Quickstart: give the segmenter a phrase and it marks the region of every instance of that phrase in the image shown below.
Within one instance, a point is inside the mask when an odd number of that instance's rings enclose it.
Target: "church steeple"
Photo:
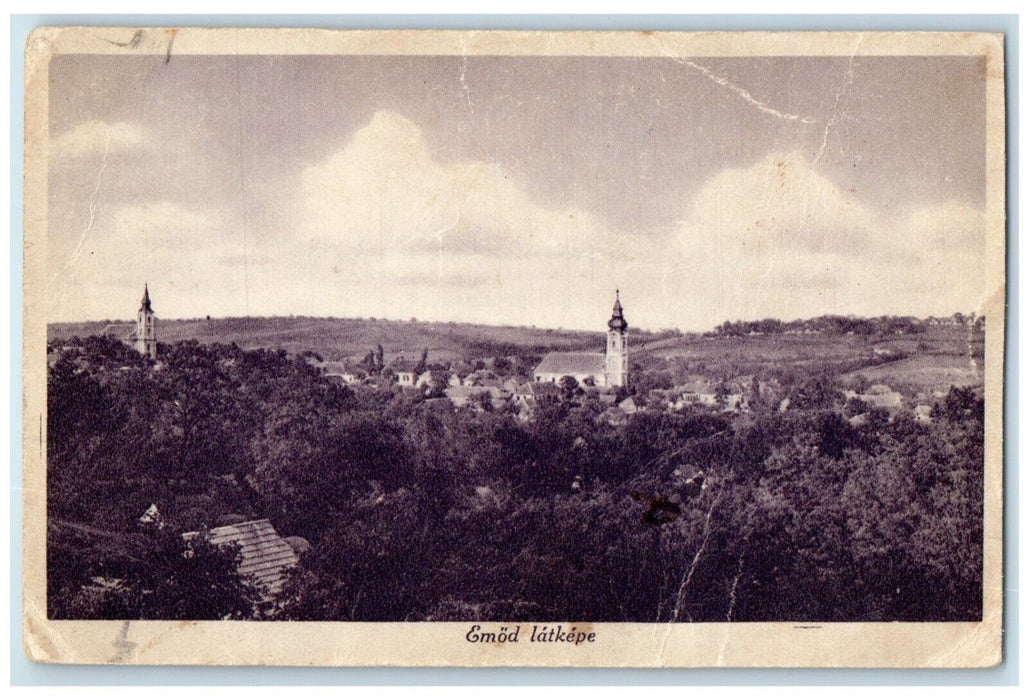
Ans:
[[[148,291],[148,285],[149,284],[145,283],[144,294],[142,298],[141,303],[140,311],[145,311],[153,313],[150,299]]]
[[[624,317],[620,299],[620,292],[616,288],[616,299],[614,304],[611,318],[608,323],[608,328],[605,364],[605,385],[609,387],[618,387],[625,386],[628,382],[627,334],[628,324]]]
[[[152,307],[147,284],[145,284],[144,293],[138,313],[136,329],[133,335],[133,345],[138,352],[152,360],[156,360],[157,349],[155,316]]]
[[[628,325],[623,315],[623,310],[620,301],[620,291],[616,288],[616,299],[613,307],[612,316],[608,323],[609,330],[627,331]]]

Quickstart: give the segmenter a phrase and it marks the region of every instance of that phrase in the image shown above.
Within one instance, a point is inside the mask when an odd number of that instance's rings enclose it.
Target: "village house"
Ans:
[[[420,372],[416,372],[417,366],[416,362],[404,359],[400,357],[391,364],[389,368],[395,377],[395,383],[402,387],[414,387],[416,384],[416,379],[420,374]]]

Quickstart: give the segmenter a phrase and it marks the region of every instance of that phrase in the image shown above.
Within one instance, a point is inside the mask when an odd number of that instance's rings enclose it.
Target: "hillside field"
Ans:
[[[702,337],[665,339],[645,344],[636,348],[636,357],[642,365],[659,360],[685,362],[699,374],[751,375],[786,369],[803,372],[829,367],[846,380],[862,374],[872,383],[903,383],[920,390],[947,389],[950,385],[965,386],[982,384],[983,332],[957,327],[931,327],[923,333],[904,336],[873,336],[816,334],[802,335],[762,335],[735,337]]]

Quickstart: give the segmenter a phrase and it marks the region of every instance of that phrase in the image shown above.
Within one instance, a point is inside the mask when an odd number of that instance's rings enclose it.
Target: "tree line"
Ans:
[[[955,313],[952,317],[920,319],[909,316],[884,316],[869,318],[835,315],[825,315],[809,319],[787,321],[771,318],[752,321],[726,321],[705,335],[730,337],[755,334],[766,335],[789,333],[823,333],[829,335],[839,335],[854,334],[864,336],[924,333],[930,325],[947,325],[964,326],[971,323],[981,329],[983,321],[980,315]]]

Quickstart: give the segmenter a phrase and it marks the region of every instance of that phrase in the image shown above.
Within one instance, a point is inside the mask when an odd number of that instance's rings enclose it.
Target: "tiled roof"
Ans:
[[[570,375],[585,374],[604,375],[606,359],[604,353],[589,353],[551,352],[546,355],[534,371],[534,375],[547,374]]]
[[[240,547],[241,560],[238,565],[238,571],[241,576],[250,578],[254,583],[270,592],[276,592],[283,584],[287,569],[297,564],[298,558],[290,544],[278,534],[268,519],[262,519],[210,529],[209,541],[215,545],[235,544]],[[183,536],[188,539],[198,533],[187,533]]]

